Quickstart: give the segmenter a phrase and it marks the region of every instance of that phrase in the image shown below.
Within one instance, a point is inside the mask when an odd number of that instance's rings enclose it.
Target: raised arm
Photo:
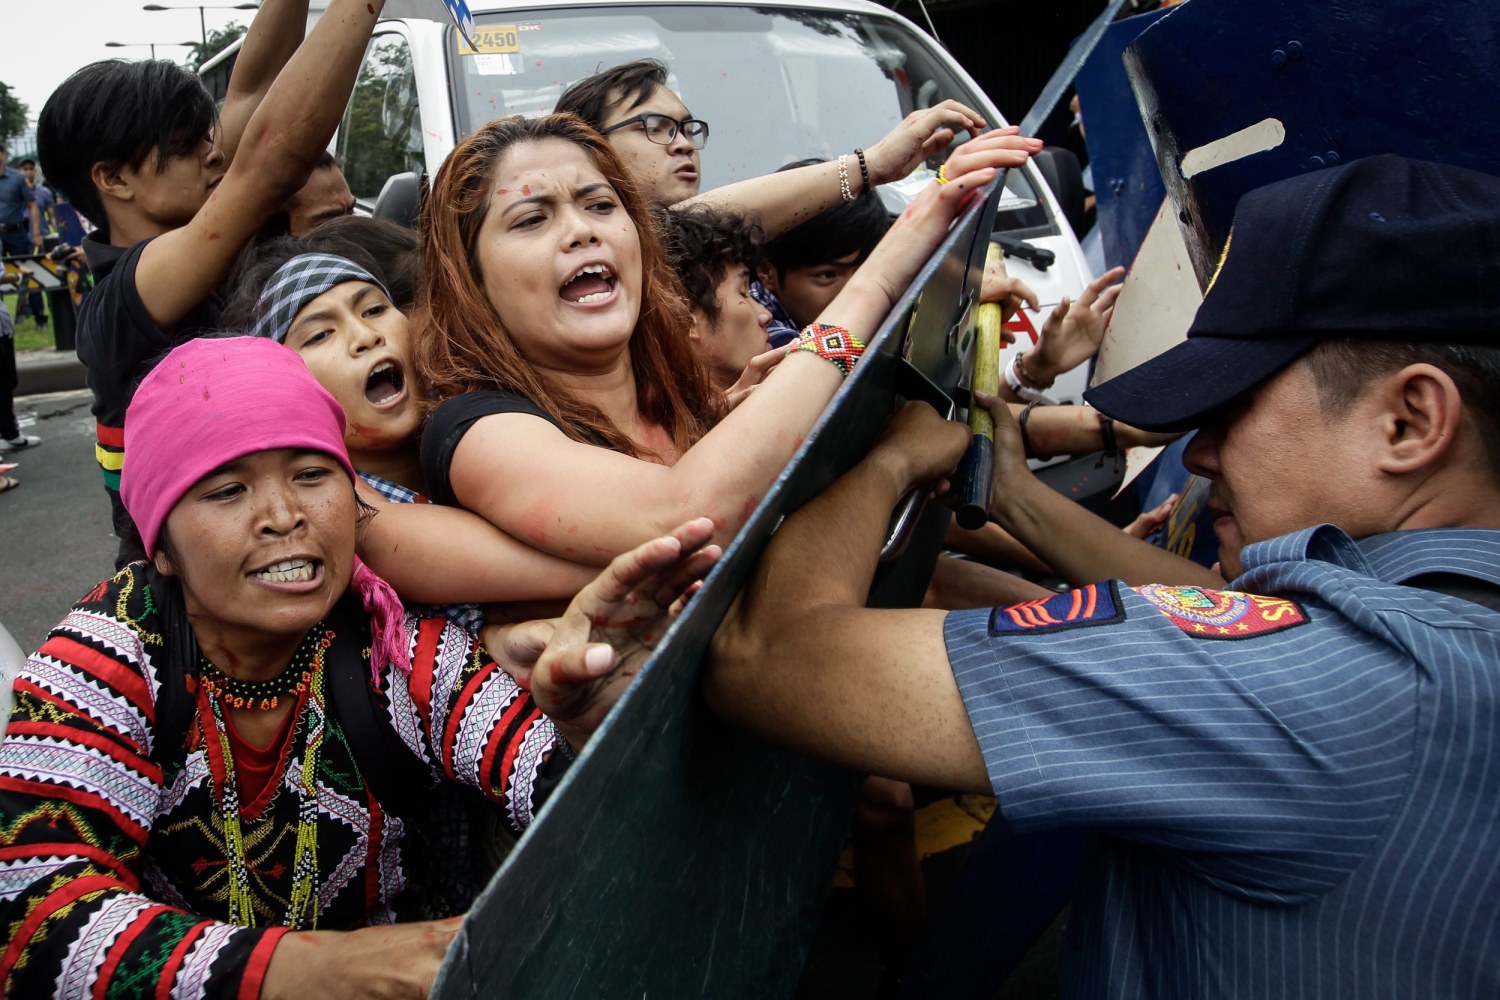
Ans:
[[[261,224],[304,184],[333,134],[350,95],[364,49],[385,0],[333,0],[306,41],[296,51],[250,119],[245,131],[246,141],[216,189],[188,224],[156,238],[143,250],[136,272],[137,291],[154,322],[168,331],[222,282],[237,256]]]
[[[772,239],[838,204],[843,195],[838,160],[831,161],[756,177],[711,190],[679,204],[678,208],[704,203],[756,219]],[[958,102],[949,99],[933,107],[913,112],[878,142],[864,151],[871,187],[907,177],[920,162],[945,147],[959,128],[976,135],[986,124],[982,116]],[[857,157],[851,149],[845,161],[845,175],[852,195],[860,193],[866,188]]]
[[[1028,469],[1020,440],[1020,430],[1006,402],[993,397],[984,397],[995,422],[995,469],[989,516],[1066,580],[1078,585],[1109,579],[1121,579],[1133,585],[1161,583],[1223,588],[1224,578],[1198,564],[1133,537],[1040,482]]]
[[[840,369],[809,352],[796,352],[781,363],[753,393],[671,467],[650,463],[568,440],[559,430],[537,416],[511,413],[483,417],[464,435],[454,451],[449,478],[458,501],[513,536],[553,554],[596,565],[695,516],[709,516],[718,527],[717,541],[728,543],[795,452],[841,383]],[[972,195],[994,177],[996,167],[1024,163],[1031,145],[1012,133],[990,133],[968,144],[949,185],[929,187],[907,210],[818,320],[868,340]]]
[[[235,61],[219,118],[217,143],[227,163],[232,163],[247,124],[274,81],[305,37],[309,0],[263,0],[249,27]]]
[[[714,638],[705,690],[711,705],[724,716],[778,744],[879,775],[948,788],[978,791],[990,789],[984,763],[948,662],[943,633],[944,612],[928,610],[871,610],[864,605],[892,508],[912,484],[933,480],[957,463],[969,438],[966,426],[943,420],[926,404],[908,404],[867,459],[783,522]]]

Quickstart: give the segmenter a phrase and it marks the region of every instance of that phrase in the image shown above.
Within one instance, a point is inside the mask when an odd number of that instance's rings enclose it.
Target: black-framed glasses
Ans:
[[[640,123],[647,139],[655,144],[668,145],[674,141],[680,131],[699,151],[706,146],[710,130],[708,122],[694,118],[674,119],[667,115],[656,113],[643,113],[601,129],[599,134],[604,135]]]

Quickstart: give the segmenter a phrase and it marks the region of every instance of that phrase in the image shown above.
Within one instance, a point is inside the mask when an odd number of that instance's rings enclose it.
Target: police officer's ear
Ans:
[[[1431,364],[1421,363],[1407,366],[1376,381],[1366,390],[1375,393],[1372,403],[1379,407],[1379,430],[1383,438],[1376,463],[1379,471],[1395,476],[1434,469],[1464,448],[1479,445],[1467,439],[1475,434],[1472,424],[1466,427],[1462,417],[1463,403],[1459,389],[1450,375]],[[1483,462],[1482,451],[1475,456]]]

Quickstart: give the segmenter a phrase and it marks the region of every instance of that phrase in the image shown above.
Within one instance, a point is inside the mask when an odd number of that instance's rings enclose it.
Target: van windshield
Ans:
[[[712,135],[701,157],[704,190],[771,172],[790,162],[810,158],[829,159],[877,141],[912,111],[952,97],[972,104],[971,89],[952,74],[916,32],[899,19],[830,11],[750,6],[607,6],[477,15],[477,54],[450,28],[450,61],[457,127],[461,136],[494,117],[515,114],[534,116],[550,112],[566,86],[601,69],[640,58],[657,58],[669,66],[669,84],[695,116],[710,122]],[[1029,236],[1056,233],[1023,172],[1011,171],[996,228]]]

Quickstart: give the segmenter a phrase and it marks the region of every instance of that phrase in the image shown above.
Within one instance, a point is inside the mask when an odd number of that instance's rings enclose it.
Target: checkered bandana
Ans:
[[[361,281],[376,285],[390,297],[384,285],[368,271],[348,259],[330,254],[310,253],[293,257],[276,270],[259,297],[256,311],[258,319],[248,334],[283,342],[295,317],[308,302],[339,284],[349,281]]]

